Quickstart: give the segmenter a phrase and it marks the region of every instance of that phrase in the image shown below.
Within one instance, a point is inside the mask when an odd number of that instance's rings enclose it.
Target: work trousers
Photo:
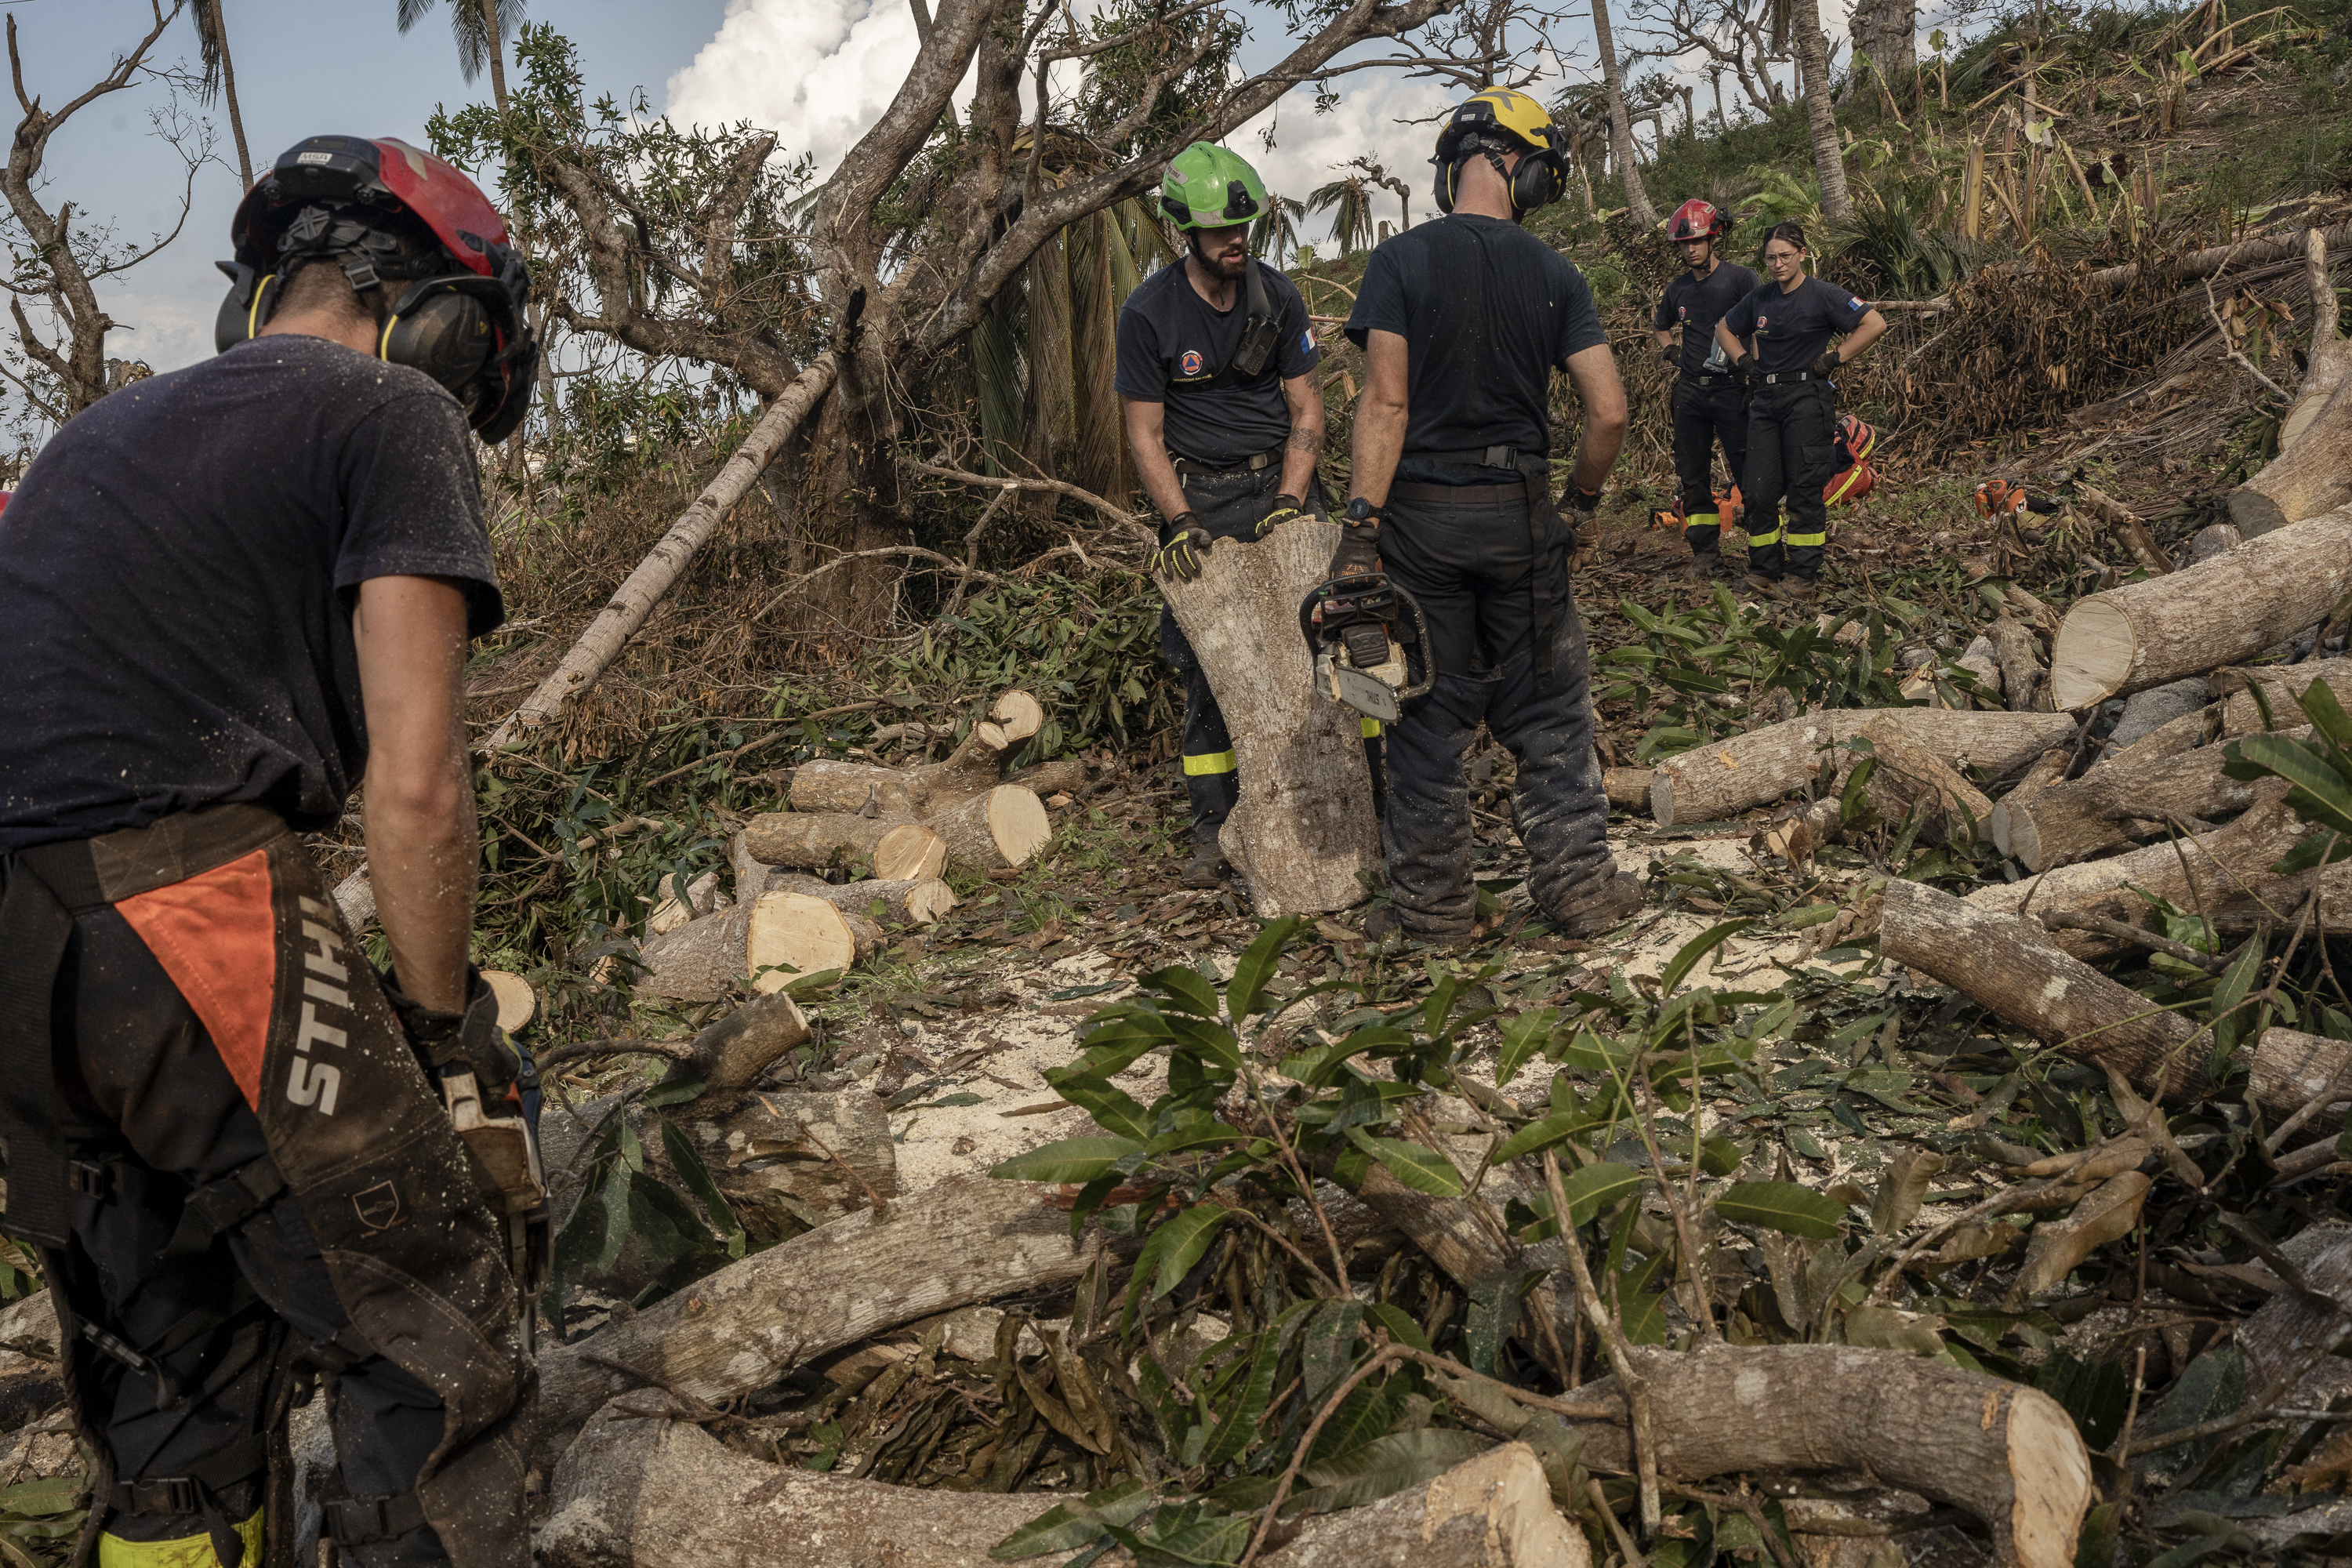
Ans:
[[[1615,874],[1604,837],[1609,807],[1596,755],[1585,631],[1570,594],[1568,531],[1549,520],[1531,520],[1523,487],[1469,487],[1454,497],[1435,498],[1438,487],[1406,485],[1392,489],[1380,539],[1383,571],[1419,601],[1430,627],[1429,645],[1409,655],[1416,683],[1431,659],[1435,672],[1432,691],[1405,704],[1388,735],[1389,790],[1383,836],[1392,900],[1408,933],[1425,938],[1461,936],[1475,922],[1472,821],[1463,763],[1482,722],[1516,760],[1513,816],[1530,860],[1528,889],[1536,906],[1556,921],[1569,919]],[[1535,668],[1537,639],[1548,635],[1552,651],[1549,675]]]
[[[1811,581],[1821,572],[1827,538],[1825,488],[1834,470],[1835,392],[1827,380],[1755,385],[1749,414],[1747,469],[1742,487],[1748,520],[1748,570],[1769,580],[1790,575]],[[1784,500],[1788,517],[1784,525],[1780,511]]]
[[[1208,680],[1172,613],[1163,607],[1160,630],[1162,655],[1183,679],[1185,709],[1180,764],[1191,810],[1191,831],[1195,845],[1211,847],[1240,796],[1237,763],[1226,722]],[[1258,469],[1221,473],[1179,472],[1197,524],[1215,540],[1232,539],[1254,545],[1257,528],[1280,492],[1281,464],[1276,461]],[[1376,811],[1381,808],[1384,789],[1380,721],[1365,718],[1361,724]],[[1302,511],[1318,519],[1328,517],[1318,480],[1302,500]],[[1167,525],[1162,522],[1161,543],[1169,539]]]
[[[0,995],[5,995],[11,1230],[39,1238],[60,1326],[60,1365],[84,1434],[102,1460],[90,1522],[111,1561],[137,1561],[135,1543],[179,1543],[251,1568],[290,1544],[290,1519],[263,1505],[269,1447],[278,1445],[296,1369],[324,1380],[344,1502],[329,1504],[345,1561],[368,1568],[436,1564],[520,1568],[530,1555],[519,1426],[535,1385],[519,1335],[520,1297],[478,1173],[368,964],[299,842],[268,812],[231,805],[93,841],[0,857]]]
[[[1702,556],[1718,550],[1721,524],[1713,481],[1713,453],[1718,442],[1724,453],[1730,483],[1742,483],[1748,455],[1748,419],[1738,382],[1730,375],[1694,377],[1686,373],[1676,381],[1672,396],[1674,458],[1685,527],[1685,536],[1695,555]]]

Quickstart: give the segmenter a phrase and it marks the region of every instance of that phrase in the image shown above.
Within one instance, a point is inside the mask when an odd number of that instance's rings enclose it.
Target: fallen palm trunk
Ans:
[[[2093,1497],[2089,1456],[2073,1421],[2053,1399],[2032,1388],[1897,1352],[1829,1345],[1785,1345],[1679,1352],[1634,1347],[1630,1360],[1649,1390],[1658,1473],[1688,1484],[1736,1471],[1766,1474],[1849,1470],[1958,1508],[1985,1522],[1993,1535],[1990,1561],[2027,1568],[2073,1568],[2079,1524]],[[1584,1436],[1581,1462],[1590,1469],[1631,1473],[1634,1461],[1627,1427],[1606,1422],[1562,1420],[1563,1426]],[[1577,1391],[1579,1400],[1614,1395],[1615,1380],[1603,1378]]]
[[[2123,847],[2142,835],[2134,825],[2156,823],[2158,812],[2201,822],[2246,809],[2257,797],[2258,783],[2228,778],[2225,748],[2209,745],[2172,757],[2101,770],[2072,783],[2054,785],[2022,802],[2009,797],[1993,808],[1990,826],[1997,847],[2035,873]],[[2298,737],[2311,734],[2307,727],[2287,733]]]
[[[1254,542],[1221,539],[1212,547],[1198,578],[1159,584],[1220,702],[1238,766],[1240,797],[1219,838],[1222,850],[1248,880],[1254,910],[1262,918],[1348,909],[1366,896],[1358,874],[1379,864],[1376,820],[1357,712],[1314,691],[1312,658],[1298,628],[1298,606],[1307,593],[1325,579],[1339,531],[1329,523],[1302,517]]]
[[[523,733],[550,723],[593,686],[680,576],[698,550],[740,500],[839,374],[837,353],[828,348],[816,355],[775,401],[719,471],[623,584],[555,668],[516,711],[499,724],[481,745],[484,754],[494,754],[515,743]]]
[[[1903,736],[1948,763],[1983,768],[1997,776],[2022,767],[2046,750],[2074,737],[2077,725],[2068,715],[1924,709],[1831,710],[1816,713],[1700,746],[1659,763],[1651,794],[1652,814],[1660,826],[1724,819],[1792,794],[1816,778],[1824,749],[1843,745],[1874,721],[1891,721]],[[1844,754],[1835,762],[1842,775],[1853,759]]]
[[[724,994],[748,976],[751,990],[761,994],[777,992],[801,975],[851,968],[884,945],[883,932],[866,917],[807,894],[776,890],[694,921],[646,942],[640,952],[647,972],[635,987],[647,994],[678,1000],[710,1000]]]
[[[631,1416],[631,1406],[661,1407],[663,1395],[650,1392],[600,1410],[552,1477],[551,1517],[537,1539],[540,1561],[551,1568],[703,1568],[721,1563],[754,1568],[834,1568],[868,1564],[902,1568],[992,1568],[991,1548],[1061,1500],[1041,1493],[1002,1495],[924,1489],[782,1467],[729,1449],[695,1425]],[[1258,1559],[1267,1568],[1587,1568],[1591,1561],[1582,1532],[1555,1511],[1541,1465],[1527,1445],[1507,1444],[1374,1504],[1305,1520],[1290,1543]]]
[[[822,759],[799,765],[793,772],[790,799],[795,812],[834,812],[920,819],[1006,782],[1005,767],[1024,742],[1043,727],[1043,710],[1034,696],[1023,690],[1009,690],[996,700],[987,719],[974,724],[962,743],[944,762],[908,770]]]
[[[2171,1100],[2202,1091],[2203,1059],[2189,1044],[2198,1029],[2176,1013],[2168,1012],[2064,952],[2044,930],[2013,915],[1987,910],[1917,883],[1895,879],[1885,886],[1880,928],[1881,952],[1889,962],[1902,963],[1955,989],[2005,1020],[2083,1060],[2116,1068],[2145,1092],[2160,1092]]]
[[[537,1456],[551,1462],[604,1401],[656,1378],[691,1396],[716,1404],[769,1384],[790,1368],[920,1318],[992,1299],[1072,1284],[1102,1249],[1098,1236],[1073,1241],[1067,1214],[1053,1205],[1047,1189],[979,1177],[954,1177],[911,1199],[844,1217],[736,1263],[582,1342],[542,1350]]]
[[[2283,527],[2206,563],[2082,598],[2069,610],[2052,650],[2052,691],[2056,707],[2069,711],[2251,658],[2321,621],[2352,584],[2352,508],[2342,508]]]

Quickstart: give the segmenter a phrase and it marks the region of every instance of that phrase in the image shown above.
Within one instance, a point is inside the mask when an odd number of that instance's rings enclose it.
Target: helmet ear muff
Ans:
[[[378,358],[420,370],[453,394],[473,419],[486,392],[484,372],[498,346],[488,310],[456,279],[437,279],[413,287],[388,317],[379,337]]]
[[[1515,214],[1526,213],[1558,200],[1564,191],[1565,180],[1558,153],[1547,148],[1523,154],[1511,176],[1511,197]]]
[[[232,278],[232,285],[216,315],[215,338],[216,353],[257,336],[271,317],[280,294],[283,274],[275,272],[257,277],[253,268],[240,264],[218,263],[222,270]]]

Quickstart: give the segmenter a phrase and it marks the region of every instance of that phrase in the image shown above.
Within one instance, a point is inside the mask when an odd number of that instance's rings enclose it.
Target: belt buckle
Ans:
[[[145,1514],[156,1513],[182,1515],[202,1512],[203,1502],[197,1484],[192,1477],[176,1477],[144,1479],[130,1483],[131,1512]]]

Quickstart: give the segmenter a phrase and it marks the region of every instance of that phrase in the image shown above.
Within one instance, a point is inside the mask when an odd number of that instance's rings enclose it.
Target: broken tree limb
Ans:
[[[1058,1500],[1042,1492],[1004,1495],[912,1488],[772,1464],[729,1448],[696,1425],[632,1415],[666,1406],[666,1395],[651,1390],[598,1410],[551,1479],[551,1513],[536,1543],[546,1568],[699,1568],[735,1563],[752,1568],[826,1568],[887,1563],[892,1568],[992,1568],[992,1548]],[[1258,1560],[1269,1568],[1591,1568],[1583,1532],[1556,1512],[1541,1464],[1527,1444],[1506,1444],[1379,1502],[1300,1521],[1289,1544]]]
[[[1971,837],[1983,834],[1993,811],[1992,803],[1953,768],[1906,735],[1899,720],[1891,713],[1863,727],[1861,737],[1871,741],[1876,760],[1864,790],[1867,805],[1882,825],[1897,827],[1916,810],[1920,816],[1919,841],[1933,845],[1955,837]]]
[[[955,908],[959,901],[947,883],[938,879],[874,879],[835,885],[803,873],[770,870],[767,889],[794,892],[821,900],[849,912],[898,924],[930,925]]]
[[[2041,651],[2031,630],[2004,616],[1994,619],[1984,634],[1993,647],[2000,669],[2007,710],[2012,712],[2034,712],[2036,695],[2041,691],[2044,678]]]
[[[1380,851],[1358,714],[1314,690],[1312,658],[1298,627],[1299,604],[1326,577],[1339,530],[1318,519],[1300,518],[1254,542],[1221,539],[1211,547],[1200,575],[1191,582],[1163,581],[1159,584],[1220,703],[1238,765],[1240,798],[1220,838],[1225,857],[1246,877],[1255,910],[1261,918],[1333,911],[1353,906],[1366,896],[1357,875],[1378,865]]]
[[[1071,1285],[1102,1248],[1097,1234],[1074,1242],[1066,1214],[1054,1205],[1050,1187],[960,1175],[879,1212],[853,1214],[731,1265],[582,1342],[542,1349],[537,1456],[551,1462],[604,1400],[642,1385],[642,1380],[603,1363],[610,1361],[664,1380],[694,1397],[715,1403],[765,1386],[787,1370],[915,1320],[999,1297]]]
[[[2352,585],[2352,508],[2343,508],[2276,530],[2209,563],[2084,597],[2069,609],[2053,649],[2053,696],[2058,709],[2071,710],[2245,659],[2321,621]]]
[[[2023,802],[2008,797],[1993,809],[1990,832],[1998,847],[2035,873],[2126,846],[2147,833],[2138,824],[2155,825],[2151,813],[2167,812],[2184,818],[2210,820],[2244,810],[2256,797],[2257,783],[2227,778],[2225,747],[2208,745],[2176,756],[2101,769],[2072,783],[2055,785]],[[2311,734],[2309,726],[2285,733],[2297,739]]]
[[[2073,1568],[2079,1524],[2094,1495],[2089,1456],[2072,1419],[2052,1397],[2026,1386],[1896,1352],[1830,1345],[1787,1345],[1675,1352],[1634,1346],[1629,1352],[1651,1394],[1660,1475],[1688,1483],[1734,1472],[1791,1473],[1847,1470],[1958,1508],[1984,1521],[1993,1535],[1990,1561],[2030,1568]],[[1590,1469],[1630,1474],[1633,1458],[1624,1426],[1540,1415],[1584,1436],[1581,1462]],[[1577,1391],[1580,1400],[1613,1394],[1616,1381],[1603,1378]]]
[[[2292,447],[2305,431],[2352,370],[2352,343],[2340,331],[2339,308],[2324,233],[2316,229],[2305,231],[2306,283],[2313,308],[2313,325],[2309,340],[2305,374],[2290,406],[2279,424],[2278,445],[2282,453]]]
[[[593,687],[682,574],[697,552],[749,489],[838,376],[838,358],[829,348],[816,355],[778,397],[721,468],[620,586],[561,660],[519,709],[498,725],[480,748],[487,756],[510,748],[529,731],[546,726]]]
[[[758,997],[702,1029],[692,1042],[690,1060],[695,1076],[700,1077],[709,1091],[729,1091],[750,1087],[769,1066],[809,1037],[808,1024],[793,998],[781,993]]]
[[[2249,1098],[2278,1112],[2269,1116],[2273,1136],[2286,1131],[2294,1141],[2334,1137],[2345,1128],[2347,1101],[2352,1101],[2352,1044],[2275,1026],[2263,1032],[2250,1062]],[[2305,1116],[2299,1126],[2288,1128],[2287,1118]]]
[[[723,994],[748,975],[755,993],[779,992],[797,975],[852,968],[883,945],[883,932],[866,917],[806,894],[772,890],[646,941],[640,952],[648,972],[636,987],[648,994],[679,1000],[709,1000]]]
[[[2251,541],[2296,522],[2315,518],[2352,503],[2352,395],[2347,393],[2352,383],[2339,383],[2300,430],[2297,438],[2244,483],[2228,493],[2231,520]]]
[[[1994,911],[1917,883],[1895,879],[1885,885],[1880,929],[1881,953],[1960,992],[1992,1013],[2083,1061],[2114,1067],[2144,1091],[2178,1099],[2203,1089],[2203,1060],[2191,1045],[2197,1027],[2063,952],[2049,932],[2013,915]]]
[[[2095,487],[2080,483],[2077,489],[2086,510],[2114,534],[2128,552],[2153,575],[2166,575],[2174,570],[2174,563],[2147,533],[2143,522],[2132,510]]]
[[[834,812],[915,819],[926,818],[1006,782],[1006,767],[1024,742],[1043,727],[1042,707],[1029,692],[1015,689],[1003,692],[992,706],[988,717],[975,723],[953,753],[940,763],[906,769],[823,759],[801,764],[793,772],[790,798],[795,812]]]
[[[1660,827],[1727,818],[1800,790],[1818,774],[1823,751],[1851,740],[1872,721],[1892,721],[1903,735],[1954,765],[1979,766],[1999,776],[2021,767],[2046,750],[2072,739],[2077,727],[2071,716],[1922,709],[1826,710],[1706,744],[1661,762],[1656,770],[1651,796],[1652,812]],[[1853,759],[1842,754],[1835,764],[1841,775]]]

